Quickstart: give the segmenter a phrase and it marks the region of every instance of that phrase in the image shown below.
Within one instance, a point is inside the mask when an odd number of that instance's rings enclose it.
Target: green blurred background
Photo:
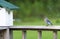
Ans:
[[[51,21],[53,24],[54,25],[60,25],[60,0],[5,0],[7,1],[14,4],[15,5],[16,5],[20,8],[18,10],[14,10],[14,18],[15,22],[14,20],[14,25],[45,25],[45,24],[42,18],[40,17],[43,15],[47,16]],[[51,31],[42,31],[42,39],[53,39],[53,32]],[[38,32],[36,31],[27,31],[27,39],[37,39],[38,37]],[[20,31],[14,31],[13,35],[14,39],[22,39],[22,32]],[[60,39],[59,35],[60,37],[60,33],[59,31],[57,36],[59,37],[56,39]]]
[[[21,25],[25,24],[23,23],[27,24],[27,22],[29,26],[29,24],[34,25],[44,25],[43,19],[40,17],[43,15],[47,16],[52,22],[54,25],[60,25],[60,0],[5,0],[7,1],[14,4],[18,6],[20,8],[18,10],[14,10],[14,17],[15,21],[14,24]],[[41,24],[41,22],[42,22],[42,23]]]

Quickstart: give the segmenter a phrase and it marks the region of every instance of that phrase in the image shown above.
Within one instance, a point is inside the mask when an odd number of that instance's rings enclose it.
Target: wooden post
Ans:
[[[38,39],[42,39],[42,31],[38,31]]]
[[[6,31],[6,39],[10,39],[10,33],[8,28]]]
[[[4,39],[4,31],[3,30],[1,31],[0,29],[0,39]]]
[[[53,39],[57,39],[57,31],[53,31]]]
[[[24,29],[22,32],[22,39],[26,39],[26,31]]]
[[[10,33],[9,29],[6,29],[4,32],[4,39],[10,39]]]
[[[10,30],[10,39],[13,39],[13,30]]]

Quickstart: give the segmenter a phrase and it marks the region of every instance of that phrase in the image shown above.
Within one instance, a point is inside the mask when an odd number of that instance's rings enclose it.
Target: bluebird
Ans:
[[[50,25],[52,25],[51,21],[46,17],[45,16],[44,20],[47,26]]]

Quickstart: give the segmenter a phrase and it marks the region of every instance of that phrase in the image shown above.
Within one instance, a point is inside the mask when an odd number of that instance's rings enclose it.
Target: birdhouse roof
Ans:
[[[0,0],[0,6],[2,6],[2,7],[14,10],[15,9],[16,9],[20,8],[4,0]]]

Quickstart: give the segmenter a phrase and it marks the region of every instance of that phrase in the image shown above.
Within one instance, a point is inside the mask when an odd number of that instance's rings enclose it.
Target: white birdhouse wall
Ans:
[[[11,10],[9,15],[8,12],[8,10],[7,12],[5,8],[0,8],[0,26],[12,26],[13,24],[13,14]]]
[[[7,21],[9,25],[13,26],[11,25],[13,25],[13,11],[9,11],[11,12],[8,14],[8,21]]]

